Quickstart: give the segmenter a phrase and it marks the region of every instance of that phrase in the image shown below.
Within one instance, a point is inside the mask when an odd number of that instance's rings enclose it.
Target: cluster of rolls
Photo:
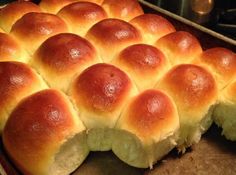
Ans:
[[[190,33],[183,31],[176,31],[174,26],[166,19],[156,14],[145,14],[136,0],[90,0],[86,1],[74,0],[42,0],[38,5],[28,2],[13,2],[0,10],[0,78],[0,130],[5,150],[18,169],[25,174],[42,175],[66,175],[72,172],[83,162],[90,151],[104,151],[111,150],[123,161],[132,166],[143,168],[150,167],[175,147],[180,151],[184,152],[186,148],[198,142],[203,134],[210,126],[213,120],[223,128],[222,132],[228,140],[236,141],[236,54],[225,48],[214,48],[203,50],[197,38]]]

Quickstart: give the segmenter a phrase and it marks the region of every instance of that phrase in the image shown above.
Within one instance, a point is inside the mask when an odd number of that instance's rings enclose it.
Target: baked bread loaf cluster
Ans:
[[[85,159],[90,151],[104,151],[111,150],[123,161],[132,166],[143,168],[150,167],[176,147],[182,152],[187,148],[197,143],[214,121],[223,129],[223,133],[228,140],[236,141],[236,54],[225,48],[214,48],[203,50],[197,38],[189,32],[183,31],[176,31],[175,27],[166,19],[156,14],[144,14],[141,5],[135,0],[124,0],[120,1],[110,0],[42,0],[38,5],[31,2],[13,2],[0,10],[0,131],[5,150],[18,169],[24,174],[41,175],[67,175],[74,171]]]

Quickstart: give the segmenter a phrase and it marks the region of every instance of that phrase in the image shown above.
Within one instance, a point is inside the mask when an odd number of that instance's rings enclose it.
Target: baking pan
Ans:
[[[221,129],[213,124],[206,134],[204,134],[200,142],[189,149],[187,151],[184,155],[179,155],[175,149],[160,161],[156,163],[153,169],[140,169],[129,166],[121,161],[111,152],[91,152],[85,161],[72,175],[236,175],[236,142],[227,141],[221,134]],[[203,49],[219,46],[222,46],[230,49],[236,52],[236,41],[219,34],[181,17],[160,8],[146,1],[140,0],[142,6],[146,13],[155,13],[163,16],[173,23],[177,30],[185,30],[195,35],[201,42]],[[0,174],[3,175],[21,175],[20,174],[11,162],[5,153],[2,143],[0,141]]]
[[[221,34],[220,34],[200,25],[182,17],[163,9],[147,1],[143,0],[139,0],[139,1],[142,5],[144,9],[145,13],[153,13],[158,14],[166,18],[175,26],[176,30],[183,30],[187,31],[191,33],[197,37],[201,43],[203,49],[206,49],[219,46],[228,48],[235,52],[236,52],[236,40],[234,40]]]

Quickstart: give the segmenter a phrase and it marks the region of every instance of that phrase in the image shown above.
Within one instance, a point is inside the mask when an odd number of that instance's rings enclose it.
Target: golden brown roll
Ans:
[[[65,6],[70,4],[74,2],[76,2],[79,0],[41,0],[39,4],[39,5],[44,12],[49,13],[56,14],[59,10]]]
[[[149,44],[153,44],[160,38],[168,34],[176,31],[174,26],[166,19],[164,17],[154,14],[142,14],[132,19],[130,22],[133,25],[138,29],[139,29],[143,37],[145,43]]]
[[[27,62],[29,58],[29,56],[27,52],[23,48],[20,43],[16,41],[13,37],[5,33],[1,33],[0,31],[0,61],[16,61]]]
[[[193,63],[206,67],[214,76],[220,89],[223,89],[227,84],[228,86],[229,82],[236,78],[236,54],[232,52],[232,51],[225,48],[219,47],[215,47],[217,48],[213,48],[205,50],[200,56],[193,60]]]
[[[31,94],[37,91],[42,89],[47,88],[47,87],[40,77],[36,74],[36,72],[27,65],[23,63],[17,62],[0,62],[0,134],[11,112],[20,100],[26,96]]]
[[[128,47],[121,51],[119,55],[114,59],[112,63],[120,68],[130,75],[131,79],[133,79],[137,86],[139,90],[142,90],[154,87],[156,83],[161,77],[169,68],[169,64],[163,53],[158,49],[153,46],[145,44],[136,44]]]
[[[94,3],[88,2],[77,2],[66,6],[59,11],[58,14],[67,24],[70,29],[70,31],[77,34],[81,36],[84,36],[87,32],[90,27],[101,20],[102,20],[108,17],[106,13],[102,7]]]
[[[163,77],[157,85],[157,88],[161,89],[172,97],[175,102],[177,106],[180,119],[180,137],[178,141],[178,149],[184,152],[186,148],[199,141],[202,133],[206,131],[212,123],[212,119],[211,117],[214,105],[216,104],[218,96],[218,92],[216,83],[212,75],[208,70],[196,65],[188,64],[182,64],[174,67]]]
[[[76,0],[79,2],[90,2],[95,3],[99,5],[101,5],[103,2],[103,0]]]
[[[42,42],[51,36],[52,36],[59,33],[66,32],[68,31],[67,26],[63,20],[57,16],[52,14],[31,12],[26,14],[14,24],[11,30],[10,34],[14,36],[15,38],[19,40],[26,50],[32,55]]]
[[[17,1],[15,2],[9,3],[9,4],[0,10],[0,27],[8,33],[9,33],[11,29],[13,24],[24,15],[27,13],[32,12],[39,12],[42,10],[37,5],[31,2]]]
[[[50,87],[59,89],[67,92],[69,86],[76,75],[81,73],[84,69],[93,64],[100,62],[100,60],[97,56],[96,51],[92,44],[85,39],[77,35],[69,33],[63,33],[51,37],[44,42],[35,53],[32,59],[30,64],[37,70],[48,83]]]
[[[121,19],[127,21],[131,20],[131,19],[144,13],[142,8],[137,0],[120,0],[119,2],[115,0],[104,0],[102,4],[102,6],[106,11],[108,15],[109,18],[116,18]]]
[[[66,96],[59,91],[51,89],[44,90],[27,97],[20,102],[11,114],[7,122],[3,132],[3,141],[5,149],[13,161],[21,171],[23,174],[44,175],[67,175],[76,169],[83,161],[88,154],[88,148],[86,142],[86,138],[84,130],[84,126],[78,117],[78,116],[70,102],[66,97]]]
[[[1,27],[0,29],[0,33],[5,33],[2,29]]]
[[[183,31],[178,31],[166,35],[160,38],[155,44],[155,46],[163,52],[172,65],[182,64],[186,63],[190,63],[191,61],[202,53],[202,49],[200,44],[197,38],[191,34],[187,32]]]
[[[234,81],[230,83],[227,87],[222,90],[220,94],[220,103],[216,106],[214,110],[213,117],[214,120],[217,125],[222,128],[222,135],[223,135],[228,139],[232,141],[236,141],[236,82],[234,79]]]
[[[105,19],[97,23],[91,27],[86,35],[86,37],[97,49],[99,54],[104,62],[109,62],[124,48],[130,45],[141,42],[142,40],[141,36],[138,30],[133,26],[127,22],[126,22],[122,20],[110,18],[111,19]]]
[[[46,12],[55,14],[57,13],[64,7],[75,2],[90,2],[95,3],[100,5],[101,3],[102,5],[103,0],[41,0],[39,4],[39,5],[42,9],[42,10]]]
[[[85,125],[88,130],[88,145],[91,151],[99,151],[110,150],[113,138],[114,138],[113,131],[114,126],[118,119],[120,115],[122,109],[128,100],[137,93],[137,90],[127,75],[122,71],[118,68],[110,64],[100,63],[92,66],[83,71],[75,80],[71,88],[70,94],[75,103],[79,110],[81,118]]]
[[[149,89],[139,94],[130,101],[122,113],[120,118],[116,126],[117,131],[113,142],[112,149],[115,154],[122,160],[128,164],[135,167],[144,168],[151,167],[155,162],[159,160],[171,150],[176,145],[177,137],[177,132],[179,128],[179,119],[176,106],[171,98],[160,90]]]

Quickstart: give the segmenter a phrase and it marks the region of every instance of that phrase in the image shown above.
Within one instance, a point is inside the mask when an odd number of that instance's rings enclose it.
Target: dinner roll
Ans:
[[[216,107],[213,114],[213,118],[215,122],[218,126],[222,128],[222,135],[224,135],[227,139],[232,141],[236,141],[236,82],[235,80],[229,84],[226,88],[224,88],[220,95],[220,102]]]
[[[123,71],[112,65],[103,63],[99,63],[92,66],[83,71],[75,80],[71,88],[70,94],[75,103],[79,110],[81,118],[85,125],[88,130],[88,145],[91,151],[101,151],[110,150],[111,148],[112,141],[114,137],[113,133],[113,129],[120,115],[122,109],[128,100],[138,92],[135,87],[127,75]]]
[[[103,60],[105,62],[109,62],[124,48],[130,45],[141,42],[142,40],[141,36],[138,30],[133,26],[127,22],[123,21],[124,20],[109,18],[111,19],[105,19],[97,23],[91,27],[86,35],[86,38],[97,48],[98,52]]]
[[[220,89],[223,89],[227,84],[228,86],[229,82],[236,78],[236,54],[230,50],[225,48],[219,47],[215,47],[217,48],[211,48],[204,51],[200,56],[193,60],[193,63],[206,67],[214,76]]]
[[[30,64],[37,70],[48,83],[50,87],[59,89],[65,92],[67,92],[69,86],[71,82],[77,74],[81,73],[84,69],[93,64],[100,62],[100,60],[97,56],[95,48],[91,45],[89,41],[77,35],[70,33],[62,33],[51,37],[44,42],[35,53],[32,59]]]
[[[0,32],[0,61],[16,61],[27,62],[29,58],[29,57],[28,53],[24,50],[19,42],[18,42],[11,36],[9,34],[3,33]]]
[[[88,154],[88,148],[86,142],[86,138],[83,125],[69,100],[59,91],[51,89],[44,90],[27,97],[21,101],[11,114],[7,122],[3,132],[3,141],[6,151],[23,174],[44,175],[67,175],[76,169],[83,161]]]
[[[112,149],[115,154],[122,160],[128,164],[136,167],[143,168],[152,167],[155,162],[159,160],[171,150],[176,145],[177,137],[177,133],[179,126],[179,119],[176,106],[171,98],[161,91],[152,89],[150,89],[140,93],[129,102],[125,109],[122,113],[120,118],[116,126],[117,129],[115,138],[113,144]]]
[[[0,26],[2,29],[8,33],[9,33],[11,29],[13,24],[24,15],[30,12],[40,12],[41,10],[38,5],[35,4],[31,2],[21,1],[17,1],[10,3],[6,6],[0,10]]]
[[[32,55],[42,42],[51,36],[52,36],[59,33],[66,32],[68,31],[65,23],[62,19],[55,15],[46,13],[42,13],[30,12],[32,13],[28,13],[25,15],[14,24],[11,30],[11,34],[20,41],[21,41],[21,43],[27,51]]]
[[[182,64],[186,63],[190,63],[194,58],[198,56],[202,53],[202,49],[200,44],[197,38],[191,34],[187,32],[183,31],[178,31],[166,35],[157,40],[155,44],[155,46],[163,52],[172,65]]]
[[[79,0],[41,0],[39,4],[39,5],[44,12],[49,13],[56,14],[59,10],[65,6],[70,4],[74,2],[76,2]]]
[[[160,38],[168,34],[176,31],[175,28],[168,20],[161,16],[154,14],[143,14],[141,15],[140,15],[131,20],[130,23],[136,27],[141,33],[143,37],[144,42],[148,44],[153,44]]]
[[[115,0],[104,0],[102,4],[103,7],[106,11],[110,19],[111,18],[116,18],[121,19],[127,21],[128,21],[135,17],[144,13],[142,8],[137,0],[119,0],[119,2]]]
[[[94,3],[88,2],[78,2],[76,3],[71,4],[67,6],[66,6],[59,11],[58,16],[60,16],[65,21],[72,32],[77,34],[81,36],[84,36],[87,32],[90,27],[94,24],[98,22],[103,19],[107,18],[107,14],[106,13],[102,7]]]
[[[174,100],[177,106],[180,119],[180,137],[178,141],[178,146],[177,146],[180,151],[184,152],[186,147],[188,147],[195,143],[199,142],[202,133],[206,131],[210,126],[212,122],[212,118],[211,117],[214,105],[216,104],[218,96],[218,91],[216,83],[211,73],[205,69],[199,66],[190,64],[182,64],[174,67],[160,80],[156,87],[162,90],[171,96]]]
[[[165,72],[167,72],[168,68],[169,68],[169,64],[163,53],[159,50],[153,46],[145,44],[136,44],[128,47],[121,51],[117,58],[114,59],[112,63],[117,66],[121,68],[123,70],[128,74],[129,74],[136,84],[139,90],[142,90],[154,87],[156,83]]]
[[[17,62],[12,62],[8,61],[10,62],[0,62],[0,132],[1,134],[6,121],[7,121],[8,117],[11,112],[21,99],[28,95],[29,95],[39,90],[43,89],[47,87],[40,77],[36,74],[36,72],[27,65],[23,63]]]
[[[90,2],[95,3],[101,5],[103,2],[103,0],[76,0],[79,2]]]
[[[25,175],[63,175],[76,174],[75,170],[79,167],[86,158],[90,151],[112,151],[120,160],[134,168],[150,168],[176,147],[178,151],[184,153],[186,149],[199,142],[203,133],[207,131],[213,121],[218,125],[226,139],[236,142],[236,53],[222,47],[208,48],[202,47],[199,41],[208,42],[206,38],[202,39],[202,35],[191,28],[181,31],[184,27],[170,17],[162,17],[161,13],[151,12],[141,0],[18,0],[0,8],[0,134],[3,151],[19,172]],[[86,172],[92,175],[94,172]]]

